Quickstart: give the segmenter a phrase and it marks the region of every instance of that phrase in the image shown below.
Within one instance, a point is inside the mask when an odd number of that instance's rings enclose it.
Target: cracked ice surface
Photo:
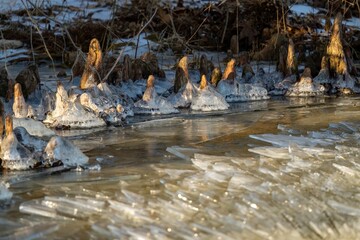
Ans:
[[[99,172],[87,172],[88,177],[83,179],[78,176],[68,173],[67,177],[53,177],[39,184],[46,190],[45,196],[20,203],[19,211],[24,214],[25,227],[20,227],[10,225],[26,237],[40,236],[42,238],[56,236],[66,238],[75,233],[83,237],[103,238],[166,239],[286,239],[314,239],[318,238],[331,239],[345,238],[357,239],[360,232],[360,193],[360,170],[359,153],[360,123],[352,122],[340,122],[331,124],[321,130],[309,131],[298,131],[279,124],[277,133],[257,134],[250,135],[258,145],[251,145],[248,150],[254,154],[250,157],[202,153],[199,148],[172,147],[168,150],[188,162],[174,162],[170,165],[162,163],[151,164],[142,171],[137,167],[128,167],[118,170],[112,169],[106,177]],[[77,229],[89,228],[89,233],[85,234]],[[35,223],[30,222],[36,217]]]

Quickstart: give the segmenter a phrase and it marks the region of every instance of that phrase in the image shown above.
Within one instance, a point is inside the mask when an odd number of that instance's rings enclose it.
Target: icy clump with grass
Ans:
[[[18,140],[14,132],[10,132],[2,141],[1,144],[1,148],[0,157],[2,160],[2,167],[7,169],[16,170],[24,170],[35,167],[39,162],[35,157],[32,151],[27,148],[20,142]]]
[[[177,113],[180,112],[176,109],[175,109],[173,105],[164,98],[163,97],[158,95],[155,89],[154,83],[155,79],[153,75],[150,75],[147,81],[147,86],[145,91],[141,100],[137,101],[134,105],[134,113],[137,114],[168,114]]]
[[[193,98],[192,102],[191,107],[192,110],[201,111],[210,111],[225,110],[229,108],[229,104],[226,101],[224,97],[215,90],[212,86],[208,85],[203,88],[204,89],[199,89],[197,95]]]
[[[47,117],[44,121],[44,123],[50,125],[51,127],[68,128],[89,128],[96,127],[105,126],[106,124],[104,120],[97,116],[90,110],[85,110],[78,99],[76,94],[69,96],[67,92],[61,83],[59,83],[57,89],[55,107],[55,109],[47,115]]]

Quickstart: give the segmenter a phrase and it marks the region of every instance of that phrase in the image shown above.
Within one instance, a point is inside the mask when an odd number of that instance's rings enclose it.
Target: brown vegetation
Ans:
[[[185,56],[181,58],[176,68],[175,76],[174,91],[176,93],[184,86],[186,85],[189,80],[188,65],[188,58],[189,57]]]
[[[205,75],[203,73],[201,76],[200,86],[199,87],[200,89],[204,89],[207,85],[207,80]]]
[[[235,59],[231,59],[227,64],[226,68],[223,74],[222,79],[227,80],[234,80],[236,76],[235,67],[235,63],[236,63]]]
[[[80,81],[80,88],[82,89],[86,89],[95,85],[100,82],[100,70],[102,62],[102,52],[100,47],[100,43],[96,38],[92,39],[89,45],[89,49],[87,59],[85,64],[85,68]]]

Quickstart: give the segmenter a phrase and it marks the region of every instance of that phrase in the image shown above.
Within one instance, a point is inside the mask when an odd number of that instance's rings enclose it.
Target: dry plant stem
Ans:
[[[37,8],[37,10],[43,16],[48,20],[53,22],[60,26],[64,25],[63,24],[55,19],[48,16],[47,15],[47,14],[40,9],[38,9],[35,4],[30,1],[27,0],[27,1],[33,8]],[[77,51],[82,53],[83,60],[86,60],[86,56],[85,55],[81,50],[75,43],[72,38],[71,35],[67,29],[66,26],[63,26],[63,31],[65,31],[65,32],[73,46]],[[22,0],[23,4],[24,4],[23,0]],[[23,6],[27,7],[26,5]]]
[[[208,17],[207,17],[204,19],[203,20],[196,30],[191,37],[187,40],[185,44],[187,45],[197,33],[203,24],[204,24]]]
[[[239,9],[240,5],[239,0],[237,0],[236,15],[236,27],[237,33],[236,37],[237,35],[236,40],[238,46],[239,43]],[[235,49],[237,50],[236,54],[240,53],[239,52],[239,48]]]
[[[80,87],[81,89],[85,89],[93,85],[93,84],[97,84],[100,79],[98,73],[101,67],[102,61],[102,52],[101,50],[99,41],[96,39],[92,39],[89,46],[89,50],[86,62],[84,71],[80,81]]]
[[[188,60],[187,56],[183,56],[185,57],[181,58],[176,69],[175,75],[174,92],[177,93],[182,87],[186,85],[189,80],[188,66]]]
[[[211,84],[216,87],[218,83],[221,79],[221,71],[219,67],[215,67],[212,72],[211,77]]]
[[[341,13],[338,13],[334,21],[332,32],[329,45],[327,47],[327,52],[326,50],[328,60],[329,68],[330,73],[331,77],[335,77],[338,75],[342,75],[346,73],[347,71],[347,62],[342,43],[342,17]]]
[[[222,77],[222,79],[227,80],[234,80],[236,75],[235,70],[235,63],[236,63],[235,59],[231,59],[227,64],[227,66]]]
[[[152,96],[152,92],[154,87],[154,83],[155,79],[153,75],[149,75],[148,79],[147,80],[147,84],[146,89],[143,96],[143,101],[148,102],[151,100]]]
[[[13,120],[11,116],[9,115],[7,115],[5,119],[5,132],[6,136],[10,136],[8,135],[12,134],[13,130]]]
[[[205,75],[203,74],[201,77],[200,87],[198,88],[203,89],[207,86],[207,80]]]
[[[5,53],[5,59],[4,66],[7,72],[9,73],[7,65],[7,57],[5,45],[3,45],[4,55]],[[4,39],[3,33],[1,29],[0,31],[1,35],[1,39]]]
[[[297,74],[298,71],[297,67],[297,63],[295,53],[295,48],[293,40],[290,37],[289,41],[287,57],[286,66],[287,66],[287,70],[286,74],[288,75]]]
[[[0,98],[0,140],[1,140],[4,133],[4,123],[3,119],[4,115],[3,106],[2,100]],[[1,148],[0,150],[1,152]]]
[[[228,24],[229,16],[229,12],[227,9],[226,13],[226,17],[224,29],[221,40],[221,44],[223,44],[226,33],[227,28]]]

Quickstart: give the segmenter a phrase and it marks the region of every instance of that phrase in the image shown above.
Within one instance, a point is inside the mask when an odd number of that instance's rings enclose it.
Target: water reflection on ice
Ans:
[[[100,157],[101,171],[64,172],[56,175],[30,178],[25,182],[13,183],[10,188],[15,202],[8,210],[0,213],[0,226],[6,226],[6,231],[0,233],[0,237],[7,237],[14,233],[23,238],[70,238],[75,236],[80,238],[165,239],[318,239],[357,239],[360,232],[360,193],[360,175],[359,148],[360,127],[358,107],[351,103],[358,99],[347,99],[341,102],[311,103],[305,107],[298,104],[288,106],[276,101],[269,102],[268,110],[241,112],[224,115],[205,115],[194,117],[183,116],[170,119],[161,119],[135,124],[130,128],[106,130],[87,136],[84,140],[93,139],[94,149],[87,152],[91,162]],[[95,147],[96,138],[105,137],[99,145]],[[111,139],[107,139],[108,131],[111,131]],[[21,213],[10,215],[9,211]],[[21,224],[16,223],[20,218]]]

